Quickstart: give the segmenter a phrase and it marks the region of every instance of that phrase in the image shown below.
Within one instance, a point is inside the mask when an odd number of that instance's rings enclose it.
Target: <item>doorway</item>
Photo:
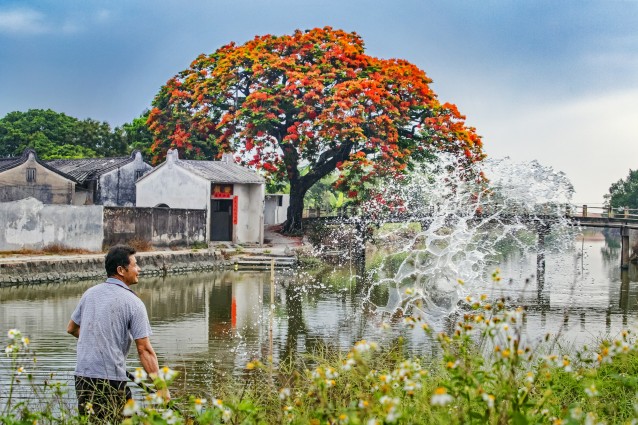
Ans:
[[[211,241],[232,241],[232,224],[233,204],[232,200],[225,200],[213,199],[211,202],[211,221],[210,225],[211,231]]]

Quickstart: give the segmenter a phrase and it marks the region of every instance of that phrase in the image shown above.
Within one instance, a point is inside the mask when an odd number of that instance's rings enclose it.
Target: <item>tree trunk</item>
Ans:
[[[302,217],[304,206],[304,198],[308,189],[301,181],[297,180],[291,182],[290,191],[290,204],[287,211],[287,219],[282,228],[282,232],[286,234],[301,234],[303,231],[303,226]]]

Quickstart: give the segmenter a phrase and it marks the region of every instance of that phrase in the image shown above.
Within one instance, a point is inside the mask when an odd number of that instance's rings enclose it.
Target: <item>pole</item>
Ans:
[[[272,366],[273,360],[273,335],[274,317],[274,313],[275,279],[275,259],[271,257],[271,263],[270,267],[271,271],[270,276],[270,298],[269,334],[269,359]]]

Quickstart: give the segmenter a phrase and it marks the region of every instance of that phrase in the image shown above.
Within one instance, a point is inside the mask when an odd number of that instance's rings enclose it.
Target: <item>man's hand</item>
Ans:
[[[80,330],[80,325],[77,324],[72,320],[71,319],[67,327],[67,333],[72,335],[77,338],[79,338]]]
[[[161,397],[164,401],[164,402],[168,403],[170,401],[171,397],[170,393],[168,388],[162,388],[164,389],[160,389],[157,391],[157,395]]]

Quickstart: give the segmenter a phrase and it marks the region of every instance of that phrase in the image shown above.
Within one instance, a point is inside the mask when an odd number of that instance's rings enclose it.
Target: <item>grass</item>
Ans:
[[[93,251],[82,249],[74,248],[70,248],[65,246],[61,244],[50,244],[39,250],[35,249],[24,249],[9,251],[1,251],[0,256],[11,256],[15,255],[30,256],[63,255],[88,254],[94,254],[99,253]]]

